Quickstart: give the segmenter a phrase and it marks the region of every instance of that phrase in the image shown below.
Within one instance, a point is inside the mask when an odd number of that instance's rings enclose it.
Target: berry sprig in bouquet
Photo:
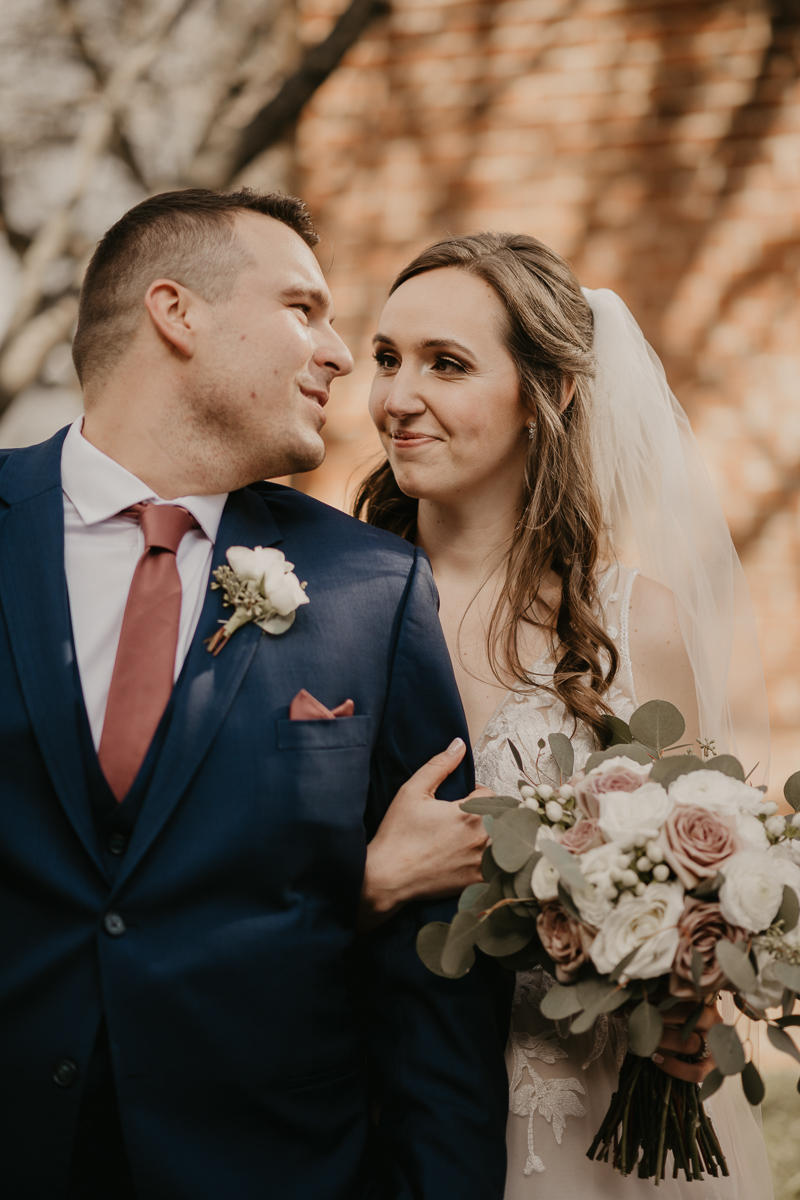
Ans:
[[[464,801],[463,809],[481,814],[492,840],[483,860],[484,882],[465,889],[452,923],[433,922],[421,930],[416,947],[424,963],[435,973],[455,979],[469,971],[479,950],[515,971],[541,966],[557,980],[540,1003],[544,1017],[570,1023],[575,1034],[589,1030],[603,1013],[618,1012],[627,1019],[628,1051],[607,1113],[587,1154],[612,1163],[621,1173],[662,1180],[671,1151],[675,1176],[681,1170],[689,1181],[729,1171],[703,1102],[730,1076],[739,1075],[748,1102],[758,1105],[765,1087],[733,1024],[720,1023],[708,1030],[707,1043],[716,1064],[701,1087],[663,1073],[651,1060],[664,1030],[664,1013],[678,1003],[695,1002],[680,1034],[687,1042],[704,1012],[722,990],[730,992],[741,1014],[766,1024],[771,1043],[800,1061],[800,1054],[785,1029],[800,1022],[792,1013],[800,983],[800,815],[786,820],[747,779],[739,761],[704,744],[700,757],[680,746],[686,724],[675,706],[660,700],[640,706],[628,724],[613,716],[607,722],[615,744],[590,756],[583,770],[574,773],[573,747],[565,734],[550,735],[550,749],[562,777],[558,788],[525,776],[517,748],[508,744],[521,772],[518,797],[492,796]],[[789,780],[784,792],[796,814],[800,807],[800,772]],[[783,1016],[769,1020],[765,1009],[781,1006]]]

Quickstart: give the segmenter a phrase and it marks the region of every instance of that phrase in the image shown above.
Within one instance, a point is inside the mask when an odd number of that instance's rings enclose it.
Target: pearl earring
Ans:
[[[535,437],[535,433],[537,421],[529,421],[527,426],[529,435],[529,440],[533,441]]]

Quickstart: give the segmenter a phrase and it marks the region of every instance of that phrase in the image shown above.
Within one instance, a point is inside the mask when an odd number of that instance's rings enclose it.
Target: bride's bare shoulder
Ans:
[[[666,699],[675,704],[683,714],[693,738],[697,721],[694,678],[681,630],[674,596],[671,590],[646,576],[638,575],[631,590],[629,621],[629,645],[637,695],[640,703],[650,699]]]

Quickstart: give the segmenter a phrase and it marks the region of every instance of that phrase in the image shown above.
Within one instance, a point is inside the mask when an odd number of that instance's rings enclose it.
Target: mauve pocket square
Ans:
[[[352,699],[347,699],[331,711],[305,689],[301,689],[291,703],[289,710],[289,719],[298,721],[319,720],[332,720],[339,717],[349,717],[354,715],[354,703]]]

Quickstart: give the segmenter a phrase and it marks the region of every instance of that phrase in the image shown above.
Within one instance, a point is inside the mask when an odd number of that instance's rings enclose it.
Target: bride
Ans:
[[[440,615],[468,720],[478,784],[500,794],[516,795],[519,773],[508,744],[517,746],[529,777],[559,782],[546,738],[557,730],[572,737],[578,768],[602,742],[606,715],[626,718],[647,699],[669,699],[687,717],[687,741],[715,739],[717,752],[736,749],[737,722],[727,679],[751,680],[749,730],[757,735],[761,680],[746,586],[722,516],[683,413],[670,393],[660,365],[620,298],[607,291],[583,291],[563,258],[530,236],[486,233],[445,239],[423,251],[396,279],[374,340],[376,371],[369,404],[387,459],[361,485],[355,511],[367,520],[415,541],[430,558],[441,601]],[[507,1200],[651,1195],[652,1184],[588,1159],[585,1153],[608,1105],[625,1045],[621,1022],[603,1017],[592,1032],[571,1036],[540,1015],[539,1003],[553,980],[537,970],[518,974],[507,1057],[510,1082]],[[394,902],[451,891],[480,878],[477,867],[485,840],[477,819],[450,805],[421,845],[417,815],[401,792],[371,845],[365,892],[391,894]],[[773,1191],[757,1118],[734,1078],[708,1104],[732,1174],[703,1182],[664,1181],[663,1196],[716,1200],[769,1200]],[[699,1082],[711,1067],[699,1034],[684,1043],[668,1028],[655,1059],[670,1074]],[[685,1016],[677,1007],[667,1017],[679,1026]],[[709,1008],[702,1030],[721,1018]]]

